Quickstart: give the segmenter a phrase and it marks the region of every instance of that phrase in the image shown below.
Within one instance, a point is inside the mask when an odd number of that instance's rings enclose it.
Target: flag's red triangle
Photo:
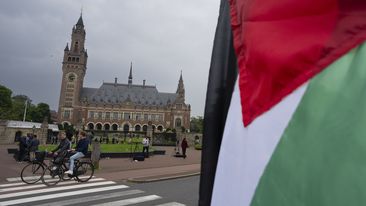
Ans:
[[[351,49],[363,42],[366,38],[366,0],[360,0],[234,0],[230,0],[231,20],[234,39],[234,44],[239,66],[239,85],[241,96],[243,119],[245,125],[249,124],[257,117],[278,103],[283,98]]]

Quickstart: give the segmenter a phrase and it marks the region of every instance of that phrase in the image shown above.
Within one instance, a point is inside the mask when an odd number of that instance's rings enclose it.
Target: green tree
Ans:
[[[29,111],[32,110],[31,105],[32,107],[31,100],[25,95],[17,95],[12,97],[12,103],[13,105],[11,110],[11,114],[8,119],[17,120],[21,121],[22,119],[23,121],[23,117],[25,109],[25,104],[27,104],[27,111],[26,121],[31,121],[31,118],[29,114]]]
[[[50,109],[48,104],[44,103],[39,103],[37,106],[31,105],[29,109],[29,113],[30,119],[34,122],[43,122],[45,117],[49,122],[50,118]]]
[[[190,126],[190,131],[193,132],[202,133],[203,131],[203,122],[204,120],[202,116],[199,116],[195,117],[191,117]]]
[[[8,88],[2,85],[0,85],[0,119],[9,119],[9,117],[11,113],[12,105],[12,101],[11,97],[12,91]]]

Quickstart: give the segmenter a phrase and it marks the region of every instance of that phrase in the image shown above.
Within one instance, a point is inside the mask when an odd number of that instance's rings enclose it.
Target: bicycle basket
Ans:
[[[46,154],[46,152],[44,151],[36,151],[35,154],[35,160],[39,162],[43,162],[45,158]]]

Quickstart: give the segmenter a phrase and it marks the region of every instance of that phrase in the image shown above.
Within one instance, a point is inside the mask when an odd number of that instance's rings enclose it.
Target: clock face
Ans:
[[[73,73],[70,73],[68,76],[68,80],[71,82],[75,80],[76,77],[75,76]]]

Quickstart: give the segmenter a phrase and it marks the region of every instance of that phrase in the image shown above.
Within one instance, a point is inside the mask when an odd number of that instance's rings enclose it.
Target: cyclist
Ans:
[[[50,152],[49,152],[51,155],[52,153],[55,158],[55,163],[60,163],[66,156],[69,149],[70,151],[71,145],[70,141],[66,138],[66,136],[64,132],[60,132],[59,135],[60,142],[58,146],[53,150]]]
[[[83,157],[87,154],[88,150],[89,141],[86,137],[86,133],[83,131],[82,130],[79,134],[79,140],[77,144],[75,149],[72,150],[76,150],[76,153],[70,157],[70,161],[69,170],[64,173],[67,174],[73,175],[74,163],[75,160]]]

